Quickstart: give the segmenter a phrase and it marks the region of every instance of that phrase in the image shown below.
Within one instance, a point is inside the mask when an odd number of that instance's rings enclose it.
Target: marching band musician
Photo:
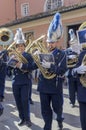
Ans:
[[[14,41],[16,42],[16,47],[17,51],[18,51],[30,62],[26,63],[21,63],[21,61],[20,61],[16,63],[14,68],[9,64],[12,62],[8,62],[9,68],[8,66],[7,72],[8,76],[9,76],[13,75],[12,82],[12,86],[13,92],[17,107],[19,114],[20,119],[21,119],[18,125],[20,126],[25,125],[29,127],[31,127],[32,124],[30,118],[30,104],[28,104],[29,102],[29,95],[30,87],[29,87],[31,83],[31,78],[29,77],[31,77],[29,72],[27,69],[28,64],[31,64],[32,63],[32,59],[30,55],[24,52],[25,50],[25,42],[24,35],[21,28],[20,28],[18,29],[17,30],[17,31],[15,35]],[[23,70],[21,69],[23,66]],[[14,60],[15,62],[15,59]]]
[[[63,76],[66,70],[66,57],[65,53],[57,48],[58,43],[62,35],[62,28],[61,17],[59,13],[56,13],[49,27],[48,31],[47,40],[48,48],[50,52],[50,54],[52,54],[54,58],[54,64],[51,63],[44,60],[43,59],[42,63],[41,63],[44,68],[48,69],[48,71],[52,72],[57,75],[54,78],[50,79],[45,78],[42,74],[39,74],[38,87],[37,91],[38,90],[40,94],[41,110],[41,111],[45,125],[44,126],[44,130],[51,130],[52,128],[53,112],[52,112],[54,109],[55,114],[56,112],[57,117],[56,119],[58,123],[59,129],[62,130],[63,126],[63,118],[64,120],[62,113],[63,115],[63,87],[62,89],[63,81]],[[52,102],[52,107],[51,105]],[[52,109],[53,107],[53,110]]]
[[[69,30],[70,37],[69,46],[70,46],[66,51],[68,64],[67,65],[68,70],[67,73],[68,84],[69,96],[71,107],[75,107],[75,102],[77,98],[76,99],[77,95],[77,78],[72,75],[72,70],[75,66],[78,60],[78,53],[74,51],[72,47],[74,44],[78,44],[76,38],[75,33],[74,35],[74,30],[72,29]],[[72,63],[69,63],[70,62]]]
[[[3,49],[3,45],[0,45],[0,102],[2,102],[4,98],[5,82],[6,74],[6,64],[5,63],[7,62],[8,56],[7,52]]]
[[[77,92],[79,104],[80,114],[80,118],[82,130],[86,130],[86,85],[82,83],[80,79],[81,79],[82,75],[85,76],[86,73],[86,64],[83,63],[83,59],[86,54],[86,29],[81,30],[83,31],[79,31],[78,36],[80,41],[78,42],[81,43],[83,49],[82,50],[79,56],[78,63],[77,62],[76,68],[73,69],[72,74],[77,76],[77,80],[78,86],[77,84],[78,90]],[[85,77],[84,77],[83,77],[85,81],[86,79]],[[85,60],[86,62],[86,59]]]

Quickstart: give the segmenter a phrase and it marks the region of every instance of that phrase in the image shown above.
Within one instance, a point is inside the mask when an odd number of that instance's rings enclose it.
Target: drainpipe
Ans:
[[[16,9],[17,0],[14,0],[14,4],[15,14],[15,20],[17,20],[17,7]]]

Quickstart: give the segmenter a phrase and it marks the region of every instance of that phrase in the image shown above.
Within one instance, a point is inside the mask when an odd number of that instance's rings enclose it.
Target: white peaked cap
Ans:
[[[24,44],[26,41],[24,35],[22,31],[22,28],[18,28],[16,31],[15,37],[14,38],[14,42],[15,40],[16,44]]]

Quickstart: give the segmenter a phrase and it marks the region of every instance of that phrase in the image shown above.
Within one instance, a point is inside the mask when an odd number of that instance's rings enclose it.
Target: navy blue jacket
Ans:
[[[22,68],[21,69],[17,68],[13,68],[9,66],[8,66],[7,70],[7,74],[8,76],[12,76],[12,84],[13,86],[18,85],[24,85],[29,83],[29,80],[31,80],[31,75],[30,77],[31,70],[29,69],[32,69],[31,65],[33,61],[33,60],[30,54],[24,52],[22,55],[28,60],[28,63],[27,64],[23,64]],[[26,71],[28,72],[23,72]]]
[[[8,55],[6,51],[4,50],[0,52],[0,57],[1,55],[2,57],[0,60],[0,84],[4,84],[6,75],[6,64]],[[3,55],[4,56],[2,56],[2,55]]]
[[[52,79],[48,79],[44,78],[45,77],[41,74],[43,73],[40,73],[38,83],[38,91],[42,92],[43,93],[58,93],[58,89],[60,94],[60,91],[62,91],[61,87],[62,89],[62,85],[64,78],[63,80],[63,76],[65,73],[67,68],[66,65],[66,56],[65,52],[60,50],[56,48],[52,53],[54,57],[55,61],[55,64],[52,64],[50,69],[48,70],[51,72],[57,75],[53,78]],[[62,77],[60,78],[57,77]]]
[[[86,87],[85,87],[81,84],[80,79],[81,75],[79,74],[77,74],[77,78],[78,88],[78,101],[83,102],[85,102],[86,104]],[[77,67],[81,65],[82,63],[83,58],[86,53],[86,50],[83,50],[80,54],[78,62],[76,66]]]

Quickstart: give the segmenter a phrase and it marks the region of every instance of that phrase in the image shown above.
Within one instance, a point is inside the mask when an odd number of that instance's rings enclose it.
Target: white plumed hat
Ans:
[[[15,40],[16,44],[24,44],[26,41],[24,35],[22,31],[22,28],[18,28],[16,31],[15,37],[14,38],[14,42]]]
[[[72,42],[76,37],[76,36],[73,29],[69,29],[70,41]]]
[[[61,22],[61,17],[60,13],[56,13],[54,16],[54,17],[49,26],[47,34],[47,42],[55,42],[59,40],[62,36],[63,32],[62,21]]]

